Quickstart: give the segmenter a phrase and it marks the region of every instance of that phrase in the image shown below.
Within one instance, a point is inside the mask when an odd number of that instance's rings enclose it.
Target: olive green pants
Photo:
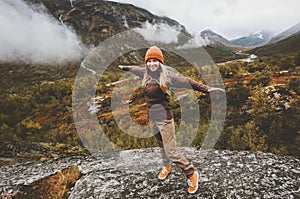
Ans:
[[[192,175],[195,169],[192,163],[185,158],[178,150],[176,146],[176,142],[175,129],[174,122],[173,118],[168,120],[160,121],[152,121],[151,119],[151,125],[152,131],[155,137],[160,148],[161,148],[162,160],[163,165],[165,166],[171,162],[175,163],[175,164],[181,168],[184,174],[188,177]]]

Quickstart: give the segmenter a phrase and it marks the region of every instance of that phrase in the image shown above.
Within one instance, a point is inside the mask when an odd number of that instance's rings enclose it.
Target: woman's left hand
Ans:
[[[220,88],[212,87],[208,88],[208,90],[209,94],[211,92],[225,92],[225,90]]]

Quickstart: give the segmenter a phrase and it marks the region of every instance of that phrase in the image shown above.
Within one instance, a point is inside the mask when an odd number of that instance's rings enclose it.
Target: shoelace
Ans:
[[[194,187],[193,182],[192,181],[188,179],[188,183],[187,181],[189,187]]]
[[[162,169],[161,173],[168,173],[168,172],[165,166],[163,166]]]

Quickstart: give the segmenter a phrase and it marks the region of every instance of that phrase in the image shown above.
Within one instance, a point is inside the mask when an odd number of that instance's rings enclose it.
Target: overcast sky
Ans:
[[[279,33],[300,22],[300,0],[164,0],[160,1],[146,0],[114,0],[114,1],[133,4],[137,6],[148,10],[154,14],[162,16],[163,15],[174,19],[186,27],[191,33],[195,32],[199,32],[205,29],[211,29],[216,32],[229,39],[247,35],[261,30],[268,30],[275,33]]]

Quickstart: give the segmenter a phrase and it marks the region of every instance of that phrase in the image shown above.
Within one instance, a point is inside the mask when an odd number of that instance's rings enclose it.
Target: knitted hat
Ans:
[[[148,59],[154,58],[158,60],[162,63],[164,63],[164,58],[161,50],[156,46],[151,46],[153,47],[150,47],[147,51],[145,55],[145,61],[146,63]]]

